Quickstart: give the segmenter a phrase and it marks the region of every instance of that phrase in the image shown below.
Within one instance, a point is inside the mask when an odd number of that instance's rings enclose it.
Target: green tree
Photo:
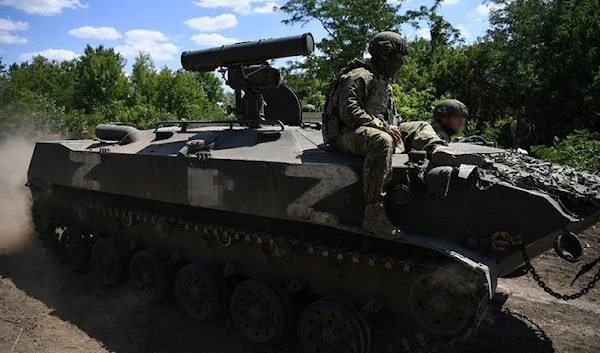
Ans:
[[[138,104],[150,104],[157,88],[157,75],[154,62],[149,53],[140,52],[136,58],[134,63],[132,66],[132,73],[130,78],[132,89],[131,98],[133,105]]]
[[[41,56],[35,56],[31,62],[25,62],[18,65],[12,65],[9,70],[8,75],[10,80],[10,84],[6,93],[8,95],[7,99],[26,99],[34,95],[41,96],[55,97],[61,88],[59,83],[60,67],[57,62],[51,62]]]
[[[0,57],[0,105],[2,105],[2,97],[4,96],[4,92],[6,88],[8,82],[9,82],[7,77],[6,76],[7,74],[6,67],[2,61],[3,57]]]
[[[167,69],[156,72],[153,60],[148,54],[140,53],[133,64],[129,80],[124,71],[125,60],[111,48],[87,46],[82,57],[74,60],[58,62],[37,56],[28,62],[10,65],[7,71],[0,59],[0,135],[22,131],[41,130],[73,137],[90,137],[99,122],[117,121],[143,128],[148,128],[159,120],[190,119],[216,119],[223,114],[218,104],[226,99],[220,80],[211,73],[192,73]]]
[[[197,120],[209,120],[219,118],[221,114],[221,109],[215,104],[209,100],[201,85],[196,74],[179,70],[174,72],[165,66],[158,74],[157,81],[157,88],[155,98],[155,104],[157,108],[171,113],[176,117],[180,119]]]
[[[123,71],[125,60],[122,56],[114,51],[114,49],[101,46],[94,48],[88,45],[85,50],[83,55],[77,63],[75,67],[76,74],[75,83],[75,90],[77,93],[74,103],[76,108],[82,109],[87,113],[92,113],[111,104],[117,104],[126,99],[129,90],[128,81]]]
[[[493,42],[493,50],[500,58],[500,66],[504,68],[503,72],[507,85],[501,85],[501,89],[511,89],[510,104],[514,110],[520,109],[523,116],[535,122],[539,142],[550,143],[554,136],[564,136],[576,128],[591,128],[598,129],[600,124],[600,92],[598,84],[600,53],[597,49],[600,45],[600,14],[597,10],[600,5],[599,0],[582,0],[577,2],[564,0],[516,0],[512,1],[496,0],[500,10],[493,12],[490,20],[492,27],[488,35],[488,42]]]
[[[417,10],[409,11],[400,16],[401,2],[355,0],[335,1],[290,0],[281,9],[291,17],[283,21],[285,24],[306,23],[312,20],[319,21],[329,35],[317,45],[323,55],[312,56],[300,64],[291,64],[284,74],[287,82],[296,89],[304,103],[310,103],[319,107],[328,93],[330,81],[350,59],[363,58],[368,41],[373,35],[384,30],[398,30],[401,23],[408,22],[418,29],[424,22],[430,29],[432,41],[420,40],[412,44],[417,46],[417,58],[409,57],[405,67],[396,78],[395,85],[396,100],[404,117],[408,119],[428,119],[430,115],[431,105],[442,92],[439,93],[434,80],[438,71],[439,62],[453,46],[460,42],[459,33],[438,12],[442,0],[435,0],[431,6],[423,6]]]
[[[194,74],[196,78],[199,83],[201,88],[204,92],[208,100],[213,103],[224,103],[226,98],[223,87],[222,82],[214,73],[210,72],[200,72]]]
[[[311,21],[318,21],[329,35],[316,45],[322,55],[315,55],[308,57],[306,61],[297,67],[304,68],[309,68],[316,71],[317,76],[325,80],[331,79],[349,61],[355,58],[362,58],[366,49],[366,45],[372,36],[379,32],[387,30],[398,30],[406,18],[397,14],[400,8],[400,2],[393,4],[385,0],[289,0],[280,9],[290,17],[283,21],[284,24],[305,24]]]
[[[307,68],[297,69],[292,68],[292,64],[288,63],[290,67],[282,68],[281,69],[285,82],[293,88],[299,96],[303,104],[311,104],[315,106],[317,110],[321,111],[324,107],[326,97],[329,83],[317,77],[317,70],[305,69]]]
[[[159,72],[157,76],[157,88],[155,92],[153,101],[155,106],[159,109],[166,111],[170,111],[172,105],[171,98],[171,94],[174,82],[174,76],[172,70],[165,66]]]
[[[421,28],[421,22],[423,21],[429,29],[430,37],[430,58],[433,62],[433,57],[440,54],[439,52],[462,41],[460,37],[460,32],[441,16],[437,13],[442,4],[443,0],[435,0],[430,7],[423,5],[417,10],[410,10],[406,12],[406,20],[415,28]]]

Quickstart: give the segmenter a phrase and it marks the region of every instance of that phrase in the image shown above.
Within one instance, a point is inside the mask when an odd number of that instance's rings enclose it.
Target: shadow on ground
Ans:
[[[144,305],[134,298],[126,285],[116,288],[104,288],[90,275],[75,275],[59,264],[57,258],[37,244],[17,254],[0,256],[0,276],[11,279],[17,288],[51,308],[50,314],[74,325],[90,337],[96,340],[110,352],[121,353],[153,352],[170,353],[249,353],[254,351],[232,341],[217,332],[211,332],[167,306],[160,307]],[[496,296],[481,327],[469,340],[443,352],[462,353],[517,353],[554,352],[553,344],[543,331],[531,320],[502,308],[504,298]],[[19,304],[0,301],[3,306],[18,306]],[[13,308],[17,312],[27,309]],[[61,351],[61,347],[53,347],[57,351]],[[29,323],[33,328],[37,323]]]
[[[507,296],[497,293],[491,303],[489,307],[487,315],[479,328],[471,338],[453,347],[446,352],[451,353],[543,353],[548,353],[555,352],[552,341],[550,339],[540,326],[526,316],[513,312],[508,309],[502,308],[507,299]]]
[[[11,279],[15,286],[51,309],[50,315],[71,323],[90,337],[100,342],[109,352],[120,353],[159,353],[249,353],[254,351],[234,343],[226,337],[220,337],[218,333],[208,331],[201,326],[169,306],[149,306],[136,299],[125,284],[114,288],[105,288],[91,275],[82,275],[74,274],[60,264],[56,255],[38,245],[17,254],[0,256],[0,276]],[[19,305],[18,303],[5,303],[1,300],[2,306]],[[39,323],[31,322],[28,326],[35,327]],[[85,351],[71,348],[71,351]]]

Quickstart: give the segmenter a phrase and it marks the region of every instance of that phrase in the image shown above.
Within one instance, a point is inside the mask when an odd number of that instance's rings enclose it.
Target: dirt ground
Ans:
[[[104,288],[90,275],[75,275],[60,264],[58,259],[35,240],[26,248],[11,254],[0,254],[0,353],[18,352],[27,353],[113,352],[118,353],[156,352],[171,353],[248,353],[253,351],[223,336],[204,328],[167,306],[150,306],[142,304],[133,297],[127,287]],[[587,296],[577,301],[565,302],[554,299],[543,292],[529,276],[510,279],[502,279],[487,316],[479,330],[467,341],[451,349],[451,352],[511,353],[558,352],[600,353],[600,288],[596,288]],[[559,259],[551,252],[533,262],[540,274],[552,286],[561,291],[574,292],[578,285],[570,289],[569,284],[581,265],[600,255],[600,227],[587,232],[583,237],[587,254],[581,264],[573,265]],[[589,273],[577,283],[584,283],[592,277]]]

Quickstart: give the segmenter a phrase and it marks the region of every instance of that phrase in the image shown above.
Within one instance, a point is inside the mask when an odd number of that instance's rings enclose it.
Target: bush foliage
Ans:
[[[211,73],[192,73],[166,68],[156,71],[154,63],[149,55],[142,53],[136,58],[129,77],[124,73],[125,60],[111,48],[88,46],[80,58],[63,62],[50,61],[40,56],[34,57],[31,62],[14,64],[7,68],[0,61],[0,134],[36,130],[75,138],[92,136],[95,126],[102,122],[121,122],[142,128],[146,128],[161,120],[194,119],[216,119],[224,114],[218,104],[226,99],[220,80]]]
[[[545,146],[541,145],[532,147],[532,151],[539,157],[556,163],[569,165],[577,168],[595,172],[600,171],[600,141],[593,139],[590,133],[585,131],[575,131],[574,134],[568,136],[564,139],[556,139],[554,143],[550,146]]]

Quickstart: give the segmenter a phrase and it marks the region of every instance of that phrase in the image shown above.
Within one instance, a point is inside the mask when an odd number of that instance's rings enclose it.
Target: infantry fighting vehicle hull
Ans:
[[[361,157],[324,150],[319,123],[302,123],[300,103],[290,87],[280,85],[259,91],[269,107],[254,120],[238,99],[237,121],[214,123],[184,121],[159,124],[156,129],[140,131],[123,125],[101,125],[96,129],[97,139],[37,143],[28,174],[36,228],[48,242],[58,242],[76,271],[92,268],[107,286],[128,278],[142,299],[155,304],[172,295],[183,311],[203,323],[229,315],[236,329],[251,342],[263,346],[275,346],[295,336],[305,352],[374,352],[440,348],[466,337],[481,320],[499,277],[525,264],[519,250],[525,247],[531,258],[552,247],[558,238],[562,256],[579,257],[575,234],[597,222],[600,212],[597,177],[580,173],[565,176],[558,184],[536,174],[534,160],[493,148],[469,144],[454,144],[454,148],[471,150],[487,156],[488,164],[482,168],[464,166],[457,168],[431,166],[420,153],[395,155],[386,206],[390,219],[407,233],[396,242],[378,239],[360,229],[363,209]]]

